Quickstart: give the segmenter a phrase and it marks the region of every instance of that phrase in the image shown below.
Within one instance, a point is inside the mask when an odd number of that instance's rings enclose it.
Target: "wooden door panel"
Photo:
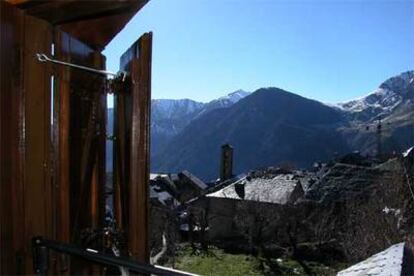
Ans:
[[[0,1],[0,18],[1,22],[0,43],[0,115],[1,125],[0,129],[1,139],[0,153],[1,159],[0,207],[1,221],[1,240],[0,244],[1,250],[1,274],[7,274],[21,272],[18,268],[23,266],[23,254],[24,242],[22,238],[24,235],[24,227],[16,227],[24,224],[24,207],[22,195],[24,191],[24,137],[23,133],[24,127],[24,104],[23,106],[24,93],[22,88],[23,62],[22,58],[24,38],[24,14],[3,1]]]

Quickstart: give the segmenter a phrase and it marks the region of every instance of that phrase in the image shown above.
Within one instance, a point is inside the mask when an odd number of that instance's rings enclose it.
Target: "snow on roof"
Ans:
[[[402,155],[404,156],[402,157],[406,157],[409,156],[413,151],[414,153],[414,146],[411,147],[405,151],[404,151]]]
[[[158,194],[155,190],[154,187],[150,187],[150,198],[158,198]]]
[[[189,231],[189,225],[186,223],[180,225],[180,230],[183,231]],[[200,226],[194,225],[193,227],[193,231],[200,231],[202,230]],[[209,229],[209,227],[207,227],[203,230],[208,231]]]
[[[150,198],[158,199],[158,201],[164,205],[167,205],[167,201],[170,200],[174,200],[174,198],[171,194],[166,191],[162,191],[159,186],[155,186],[150,186]]]
[[[150,173],[150,180],[154,180],[158,177],[166,177],[169,175],[167,174],[162,174],[154,173]]]
[[[381,252],[374,255],[365,260],[337,273],[337,276],[360,276],[365,275],[388,276],[400,276],[402,271],[404,248],[404,243],[398,243]]]
[[[297,185],[300,185],[297,180],[293,180],[291,175],[279,175],[275,177],[267,179],[265,178],[254,178],[250,180],[242,179],[220,190],[206,195],[207,197],[226,198],[244,200],[248,200],[272,203],[283,204],[290,202],[291,196]],[[236,185],[244,185],[244,196],[240,195],[237,191]]]

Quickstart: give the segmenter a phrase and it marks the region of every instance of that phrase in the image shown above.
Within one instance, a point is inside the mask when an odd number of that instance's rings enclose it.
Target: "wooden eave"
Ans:
[[[28,14],[46,20],[55,26],[59,26],[63,30],[93,48],[100,51],[106,46],[127,23],[149,0],[55,0],[5,0],[23,10]]]

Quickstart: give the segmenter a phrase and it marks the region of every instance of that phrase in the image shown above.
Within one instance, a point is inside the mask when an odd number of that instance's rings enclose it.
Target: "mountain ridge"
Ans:
[[[192,120],[217,108],[224,108],[230,106],[249,94],[250,93],[240,89],[206,103],[199,102],[189,99],[180,99],[176,100],[168,99],[155,99],[151,101],[151,134],[152,138],[151,149],[152,156],[154,156],[164,148],[172,138],[185,128]]]
[[[364,97],[337,104],[340,108],[349,113],[348,115],[354,120],[365,122],[376,120],[380,117],[384,118],[394,111],[400,104],[412,104],[414,96],[414,70],[410,70],[388,79],[379,85],[380,86]]]
[[[213,111],[195,118],[160,152],[154,157],[152,169],[156,171],[178,171],[185,168],[190,170],[206,180],[214,179],[218,173],[219,146],[224,143],[231,143],[235,149],[235,172],[237,173],[263,166],[269,166],[287,162],[302,167],[308,167],[315,161],[329,159],[339,154],[357,150],[364,154],[376,155],[377,143],[376,125],[380,115],[384,123],[382,138],[384,150],[400,150],[414,142],[409,133],[414,130],[414,121],[406,114],[411,114],[412,100],[410,96],[414,90],[413,83],[414,71],[409,71],[388,79],[372,92],[365,97],[345,103],[341,106],[331,106],[295,94],[279,88],[260,88],[227,108],[218,108]],[[357,110],[355,106],[362,103],[366,105],[360,105]],[[389,121],[394,122],[390,126]]]
[[[335,105],[330,105],[289,92],[279,88],[261,88],[252,93],[238,90],[207,103],[201,103],[189,99],[177,100],[152,100],[152,107],[161,102],[166,102],[163,108],[152,109],[151,134],[151,170],[158,172],[175,172],[186,169],[191,171],[205,180],[215,179],[218,174],[220,147],[222,143],[231,143],[235,149],[235,173],[260,167],[289,163],[302,167],[306,167],[319,160],[329,159],[338,154],[355,151],[371,155],[376,154],[378,137],[376,129],[380,118],[383,125],[381,138],[384,150],[388,152],[403,150],[414,143],[414,71],[410,70],[385,80],[375,90],[363,97]]]
[[[341,113],[320,103],[277,88],[262,88],[241,100],[229,108],[217,109],[191,122],[179,135],[172,139],[168,148],[155,157],[152,170],[159,171],[179,171],[185,168],[205,179],[213,179],[217,175],[219,164],[219,149],[221,144],[229,143],[235,147],[235,169],[236,173],[255,168],[287,161],[297,163],[303,166],[310,165],[315,159],[332,156],[338,147],[345,148],[345,144],[337,133],[330,131],[331,126],[341,125],[343,118]],[[333,146],[332,141],[340,146]],[[288,145],[294,141],[294,146]]]

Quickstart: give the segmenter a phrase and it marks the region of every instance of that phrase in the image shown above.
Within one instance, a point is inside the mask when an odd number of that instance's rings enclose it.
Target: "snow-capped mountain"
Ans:
[[[152,119],[158,119],[158,117],[166,118],[170,118],[179,117],[196,112],[202,108],[204,104],[200,102],[198,102],[188,99],[173,100],[171,99],[155,99],[151,101],[153,113],[152,111]]]
[[[164,135],[171,136],[177,134],[191,119],[193,114],[198,114],[205,104],[187,99],[174,100],[170,99],[156,99],[151,101],[151,125],[152,131],[156,133],[160,133]]]
[[[346,138],[350,147],[354,150],[358,150],[364,153],[370,154],[377,152],[378,139],[377,130],[379,119],[381,119],[382,125],[381,139],[382,147],[387,151],[393,150],[398,151],[412,145],[414,137],[414,71],[407,71],[384,81],[380,86],[371,93],[364,97],[345,103],[339,104],[349,124],[340,130]]]
[[[189,123],[193,119],[201,114],[203,114],[217,108],[226,108],[236,103],[241,99],[249,95],[250,93],[242,90],[238,90],[226,95],[206,103],[203,103],[188,99],[155,99],[151,101],[152,121],[152,127],[159,131],[174,135]]]
[[[187,169],[206,180],[217,177],[220,146],[224,143],[229,143],[234,146],[237,156],[234,169],[236,173],[259,167],[275,165],[288,161],[300,167],[307,167],[315,161],[329,159],[336,155],[349,152],[358,151],[364,154],[375,155],[378,149],[378,120],[380,116],[382,121],[381,143],[382,153],[400,152],[413,145],[414,133],[414,71],[409,71],[386,80],[376,89],[365,97],[334,106],[328,105],[298,96],[293,93],[276,88],[260,89],[226,108],[220,108],[220,98],[208,104],[219,106],[210,112],[201,112],[181,131],[168,142],[152,159],[152,169],[156,171],[174,172]],[[231,103],[230,99],[239,93],[233,93],[221,99],[224,104]],[[207,103],[202,110],[206,109]]]
[[[242,90],[238,90],[227,95],[211,101],[207,103],[203,103],[187,99],[154,99],[151,103],[151,131],[152,139],[151,143],[152,153],[156,153],[173,137],[181,131],[193,120],[202,114],[205,114],[215,109],[229,107],[237,102],[241,99],[250,94],[250,93]]]
[[[385,118],[393,113],[395,110],[414,103],[414,71],[408,71],[391,78],[382,83],[380,86],[368,95],[364,97],[344,103],[337,104],[340,108],[349,113],[348,116],[352,119],[357,121],[366,122],[372,121],[380,118]]]
[[[250,92],[247,92],[243,90],[239,89],[227,95],[214,100],[208,103],[209,104],[215,103],[219,103],[223,106],[228,106],[237,102],[243,98],[251,94]]]
[[[201,103],[187,99],[179,100],[152,100],[151,141],[151,167],[156,171],[174,172],[183,169],[189,169],[204,178],[216,177],[218,165],[219,150],[222,143],[231,143],[236,149],[237,159],[235,170],[241,172],[252,168],[277,164],[284,161],[291,161],[300,166],[305,166],[316,160],[323,160],[339,153],[358,151],[364,154],[375,154],[378,142],[377,127],[379,114],[382,120],[382,148],[385,153],[400,152],[413,145],[414,137],[414,71],[408,71],[384,81],[379,87],[365,97],[334,106],[307,99],[277,88],[260,89],[253,93],[239,90],[207,103]],[[108,128],[112,129],[113,113],[111,108],[108,112]],[[108,146],[107,158],[112,157],[112,147]]]
[[[195,118],[192,122],[170,141],[152,160],[152,171],[178,172],[185,168],[205,180],[215,179],[218,175],[220,146],[225,143],[230,143],[236,150],[237,160],[234,164],[234,169],[236,174],[260,167],[275,165],[287,160],[299,166],[307,167],[316,160],[322,160],[331,156],[336,152],[347,152],[346,142],[336,130],[337,126],[345,123],[342,112],[322,104],[316,101],[304,98],[284,90],[276,88],[262,88],[227,108],[218,108]]]
[[[205,104],[202,109],[197,115],[197,117],[210,111],[219,108],[225,108],[229,107],[238,102],[238,101],[251,94],[250,92],[247,92],[243,90],[237,90],[227,95],[211,101]]]

